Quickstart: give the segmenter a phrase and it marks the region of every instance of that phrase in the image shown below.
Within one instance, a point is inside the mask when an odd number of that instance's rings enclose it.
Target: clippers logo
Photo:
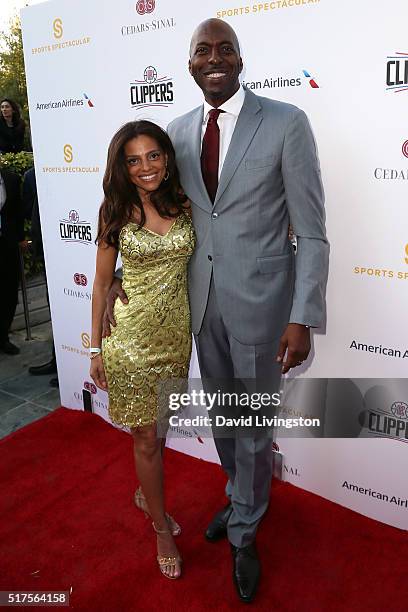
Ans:
[[[157,71],[154,67],[150,66],[149,66],[145,69],[144,74],[144,81],[150,84],[153,83],[157,80]]]
[[[87,244],[92,243],[91,225],[89,222],[80,220],[79,213],[75,210],[71,210],[68,215],[68,219],[62,219],[59,224],[60,228],[60,236],[62,241],[69,242],[77,242]]]
[[[403,143],[402,148],[402,153],[407,159],[408,157],[408,140],[407,140]]]
[[[303,69],[303,73],[306,78],[309,79],[309,83],[312,88],[319,88],[319,86],[316,82],[311,76],[308,71],[304,70]]]
[[[408,53],[396,52],[394,56],[387,56],[386,73],[386,90],[398,93],[408,90]]]
[[[395,401],[390,407],[388,412],[379,408],[370,409],[367,414],[368,420],[368,429],[376,436],[389,438],[407,443],[408,441],[408,403],[401,401]]]
[[[72,163],[73,159],[73,150],[71,145],[69,144],[65,144],[64,147],[63,152],[64,150],[64,161],[67,163]]]
[[[173,82],[171,78],[167,77],[162,77],[158,78],[158,74],[156,68],[152,66],[147,66],[144,71],[144,81],[135,81],[130,84],[130,99],[132,108],[139,109],[147,107],[166,107],[174,103]]]
[[[407,419],[408,419],[408,404],[400,401],[401,402],[394,402],[391,407],[391,411],[394,416],[398,418]]]
[[[75,284],[79,285],[80,286],[87,286],[88,280],[87,282],[87,277],[83,274],[79,273],[75,273],[73,277],[74,279]]]
[[[87,381],[84,381],[83,386],[83,388],[90,392],[90,393],[95,394],[97,393],[97,389],[95,385],[91,382]]]
[[[143,15],[154,12],[155,7],[155,0],[138,0],[136,4],[136,10],[139,15]]]
[[[60,18],[56,18],[53,22],[53,34],[56,39],[60,39],[63,35],[63,30],[62,21]]]
[[[69,214],[69,220],[74,223],[77,223],[79,220],[79,215],[77,211],[73,210],[71,210]]]

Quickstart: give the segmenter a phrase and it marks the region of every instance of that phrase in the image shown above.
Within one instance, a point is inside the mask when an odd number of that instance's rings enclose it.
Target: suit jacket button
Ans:
[[[215,212],[211,214],[212,218],[212,219],[216,219],[218,216],[219,215]]]
[[[212,256],[210,255],[208,255],[208,260],[211,261],[212,261]]]

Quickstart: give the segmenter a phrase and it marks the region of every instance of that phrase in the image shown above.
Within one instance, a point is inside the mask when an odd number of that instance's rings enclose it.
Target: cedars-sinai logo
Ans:
[[[73,278],[74,283],[79,287],[72,288],[72,285],[67,287],[63,287],[63,295],[72,298],[79,300],[91,301],[92,297],[92,293],[88,291],[84,288],[88,285],[88,280],[85,274],[81,273],[74,273]]]
[[[139,15],[143,15],[148,14],[153,12],[155,8],[155,0],[138,0],[136,4],[136,10]]]
[[[144,71],[143,76],[143,80],[135,80],[130,85],[130,99],[132,108],[139,109],[151,106],[160,107],[167,107],[174,102],[173,83],[172,79],[166,76],[158,77],[158,70],[153,66],[147,66]]]
[[[88,282],[86,275],[85,275],[81,273],[75,273],[73,276],[74,281],[76,285],[83,286],[87,286]]]
[[[90,392],[90,393],[95,394],[97,393],[97,389],[95,385],[91,382],[88,381],[84,381],[83,386],[83,388]]]

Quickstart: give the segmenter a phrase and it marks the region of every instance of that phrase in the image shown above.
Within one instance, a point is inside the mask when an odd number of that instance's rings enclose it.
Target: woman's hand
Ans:
[[[102,356],[99,354],[91,360],[90,371],[90,375],[97,387],[107,392],[107,385],[104,367],[103,365]]]

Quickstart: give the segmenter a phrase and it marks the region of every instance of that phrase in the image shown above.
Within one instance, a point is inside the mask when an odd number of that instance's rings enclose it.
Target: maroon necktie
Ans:
[[[218,185],[219,150],[219,128],[217,121],[220,113],[225,111],[217,109],[213,109],[209,111],[208,116],[207,125],[202,144],[201,161],[202,176],[210,198],[213,203],[214,201]]]

